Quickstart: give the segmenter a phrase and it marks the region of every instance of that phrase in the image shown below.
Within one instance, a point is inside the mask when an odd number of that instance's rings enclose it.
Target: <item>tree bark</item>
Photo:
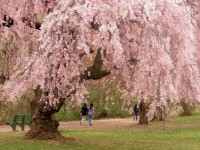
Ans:
[[[151,121],[157,120],[158,121],[164,121],[164,117],[163,112],[160,108],[157,108],[157,113],[155,114],[154,115],[153,119]]]
[[[59,122],[53,119],[53,114],[59,111],[59,110],[62,106],[64,102],[64,100],[60,103],[58,108],[57,109],[48,107],[49,106],[45,106],[45,104],[39,101],[43,93],[43,92],[40,88],[40,86],[38,86],[35,91],[35,96],[33,100],[32,100],[30,104],[31,106],[31,117],[32,115],[30,131],[26,134],[26,138],[33,139],[51,139],[60,140],[65,138],[58,132],[58,130]]]
[[[139,106],[140,111],[140,115],[139,124],[141,125],[146,124],[147,126],[148,122],[147,111],[148,109],[146,105],[142,100]]]

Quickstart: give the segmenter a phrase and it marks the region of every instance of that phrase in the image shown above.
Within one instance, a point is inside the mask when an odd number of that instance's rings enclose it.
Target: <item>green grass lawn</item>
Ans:
[[[56,141],[47,140],[43,141],[33,140],[27,140],[23,138],[25,132],[0,133],[0,150],[52,150],[56,149],[61,150],[91,150],[114,150],[118,149],[124,150],[128,149],[133,150],[200,150],[200,113],[195,113],[191,116],[183,117],[179,117],[168,120],[167,125],[167,132],[161,131],[163,124],[162,122],[150,122],[150,125],[144,126],[144,130],[129,130],[125,129],[119,130],[60,130],[61,134],[68,138],[67,140],[62,142]]]

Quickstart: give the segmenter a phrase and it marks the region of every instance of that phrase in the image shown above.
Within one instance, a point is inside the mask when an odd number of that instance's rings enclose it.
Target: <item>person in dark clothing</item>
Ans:
[[[136,120],[137,121],[139,109],[137,106],[137,103],[134,107],[134,120]]]
[[[88,104],[84,103],[81,109],[80,115],[81,114],[82,115],[82,119],[80,123],[81,125],[83,121],[86,121],[86,118],[88,114],[88,110],[87,105]]]

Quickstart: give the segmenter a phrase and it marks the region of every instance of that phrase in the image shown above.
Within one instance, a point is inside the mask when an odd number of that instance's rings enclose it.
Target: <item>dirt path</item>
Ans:
[[[109,119],[93,120],[93,125],[91,126],[88,125],[88,121],[82,123],[84,124],[80,125],[80,121],[61,122],[60,123],[59,129],[61,130],[64,129],[68,129],[85,130],[90,129],[94,130],[98,130],[115,129],[129,129],[135,127],[133,126],[139,123],[135,121],[134,122],[132,117],[128,118],[121,118]],[[7,125],[0,125],[0,132],[12,132],[12,130],[11,126]],[[25,131],[28,131],[30,129],[29,126],[25,126]],[[17,127],[17,131],[20,131],[20,127],[18,125]]]
[[[88,122],[83,122],[82,126],[81,124],[80,126],[80,121],[66,122],[60,122],[60,129],[71,129],[82,130],[87,129],[85,130],[90,129],[99,130],[104,129],[102,130],[107,129],[125,129],[135,126],[133,125],[138,123],[135,121],[133,121],[133,118],[117,118],[115,119],[107,119],[95,120],[93,121],[93,125],[91,126],[88,125]]]

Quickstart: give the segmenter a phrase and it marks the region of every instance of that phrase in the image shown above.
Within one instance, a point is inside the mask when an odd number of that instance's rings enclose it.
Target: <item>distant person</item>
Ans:
[[[89,125],[91,125],[92,127],[92,123],[94,112],[94,108],[92,103],[91,103],[89,108],[88,109],[88,113],[89,121]]]
[[[82,117],[82,119],[80,123],[81,124],[84,122],[82,121],[86,121],[86,118],[88,114],[88,110],[87,105],[88,104],[84,103],[81,109],[80,113]]]
[[[134,109],[134,120],[137,121],[139,109],[137,106],[137,104],[135,105],[133,111]]]

